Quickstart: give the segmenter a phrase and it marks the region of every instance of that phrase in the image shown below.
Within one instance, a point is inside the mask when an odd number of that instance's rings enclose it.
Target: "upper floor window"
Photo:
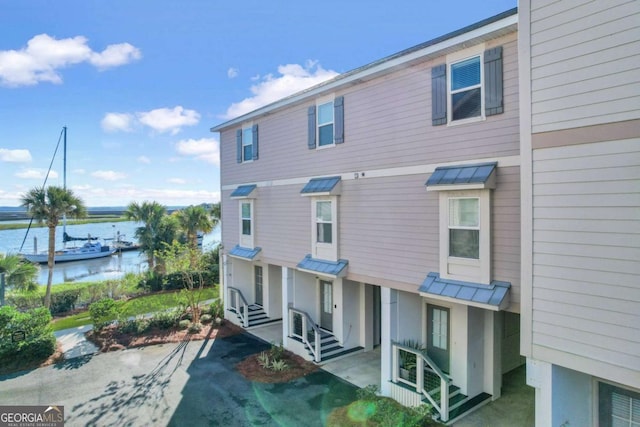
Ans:
[[[449,100],[451,108],[451,121],[467,119],[481,116],[482,106],[482,91],[480,57],[476,56],[462,61],[450,64],[450,80],[449,91],[450,95]]]
[[[249,125],[237,130],[236,134],[237,146],[237,162],[240,163],[250,162],[258,159],[258,125]]]
[[[485,50],[483,44],[459,52],[455,52],[447,56],[447,63],[436,66],[431,69],[432,89],[432,122],[434,126],[478,121],[486,117],[504,112],[503,97],[503,69],[502,50],[501,46]]]
[[[337,197],[331,197],[329,198],[313,198],[312,206],[313,208],[313,231],[312,256],[315,258],[337,261],[338,257],[337,242],[338,238],[337,233]]]
[[[313,149],[332,146],[335,144],[340,144],[344,142],[344,96],[332,98],[324,98],[320,100],[313,106],[309,107],[308,112],[308,148]]]
[[[320,147],[334,144],[334,103],[332,101],[317,106],[317,134],[318,146]]]

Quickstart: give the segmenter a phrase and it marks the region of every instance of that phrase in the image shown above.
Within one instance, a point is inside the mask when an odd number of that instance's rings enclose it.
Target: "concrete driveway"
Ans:
[[[284,384],[264,384],[248,382],[234,370],[234,365],[248,355],[267,349],[269,345],[247,334],[222,339],[188,342],[155,346],[75,358],[57,365],[0,377],[0,405],[64,405],[66,426],[108,425],[129,426],[298,426],[322,426],[327,415],[333,408],[347,404],[356,399],[356,387],[333,375],[321,370],[306,377]]]

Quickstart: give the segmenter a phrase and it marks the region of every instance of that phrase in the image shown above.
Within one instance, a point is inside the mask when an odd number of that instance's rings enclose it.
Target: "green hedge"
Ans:
[[[45,359],[55,352],[56,340],[50,326],[51,316],[48,310],[43,307],[22,312],[11,306],[2,306],[0,310],[0,364],[15,363],[16,359],[22,362],[40,361]],[[19,336],[24,336],[24,339],[15,339]]]

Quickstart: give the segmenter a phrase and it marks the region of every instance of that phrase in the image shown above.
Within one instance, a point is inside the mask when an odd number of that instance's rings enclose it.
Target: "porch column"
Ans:
[[[289,321],[289,313],[288,309],[293,305],[293,278],[294,270],[283,266],[282,271],[282,342],[285,348],[288,341]]]
[[[220,298],[222,299],[224,310],[224,316],[226,319],[226,313],[229,307],[227,299],[228,295],[228,290],[229,282],[231,274],[229,271],[228,255],[224,254],[222,256],[222,270],[220,273],[220,283],[221,281]]]
[[[397,341],[398,337],[398,320],[397,307],[398,291],[390,288],[381,287],[381,394],[385,396],[390,396],[390,382],[392,378],[392,362],[393,358],[391,341]]]

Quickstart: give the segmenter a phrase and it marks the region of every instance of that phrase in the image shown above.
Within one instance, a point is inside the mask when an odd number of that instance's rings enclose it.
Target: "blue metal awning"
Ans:
[[[299,270],[321,275],[337,278],[338,277],[343,277],[347,274],[348,261],[341,259],[337,261],[330,261],[311,258],[311,255],[306,255],[304,259],[298,263],[297,268]]]
[[[427,190],[458,189],[468,188],[473,189],[495,188],[495,171],[497,164],[496,162],[488,163],[437,167],[426,183]]]
[[[338,194],[340,189],[339,183],[341,182],[341,176],[332,176],[334,177],[315,178],[311,179],[305,186],[301,191],[301,195],[306,196],[333,195]]]
[[[252,194],[257,187],[254,183],[249,185],[242,185],[238,187],[234,190],[230,196],[232,198],[249,198],[253,195]]]
[[[230,256],[247,260],[254,260],[262,248],[258,247],[251,249],[242,247],[237,245],[227,254]]]
[[[478,283],[468,282],[446,279],[442,279],[438,273],[431,272],[427,276],[422,284],[418,289],[420,294],[425,297],[430,297],[438,299],[443,299],[497,311],[506,309],[510,304],[509,291],[511,284],[507,282],[493,281],[488,285]]]

